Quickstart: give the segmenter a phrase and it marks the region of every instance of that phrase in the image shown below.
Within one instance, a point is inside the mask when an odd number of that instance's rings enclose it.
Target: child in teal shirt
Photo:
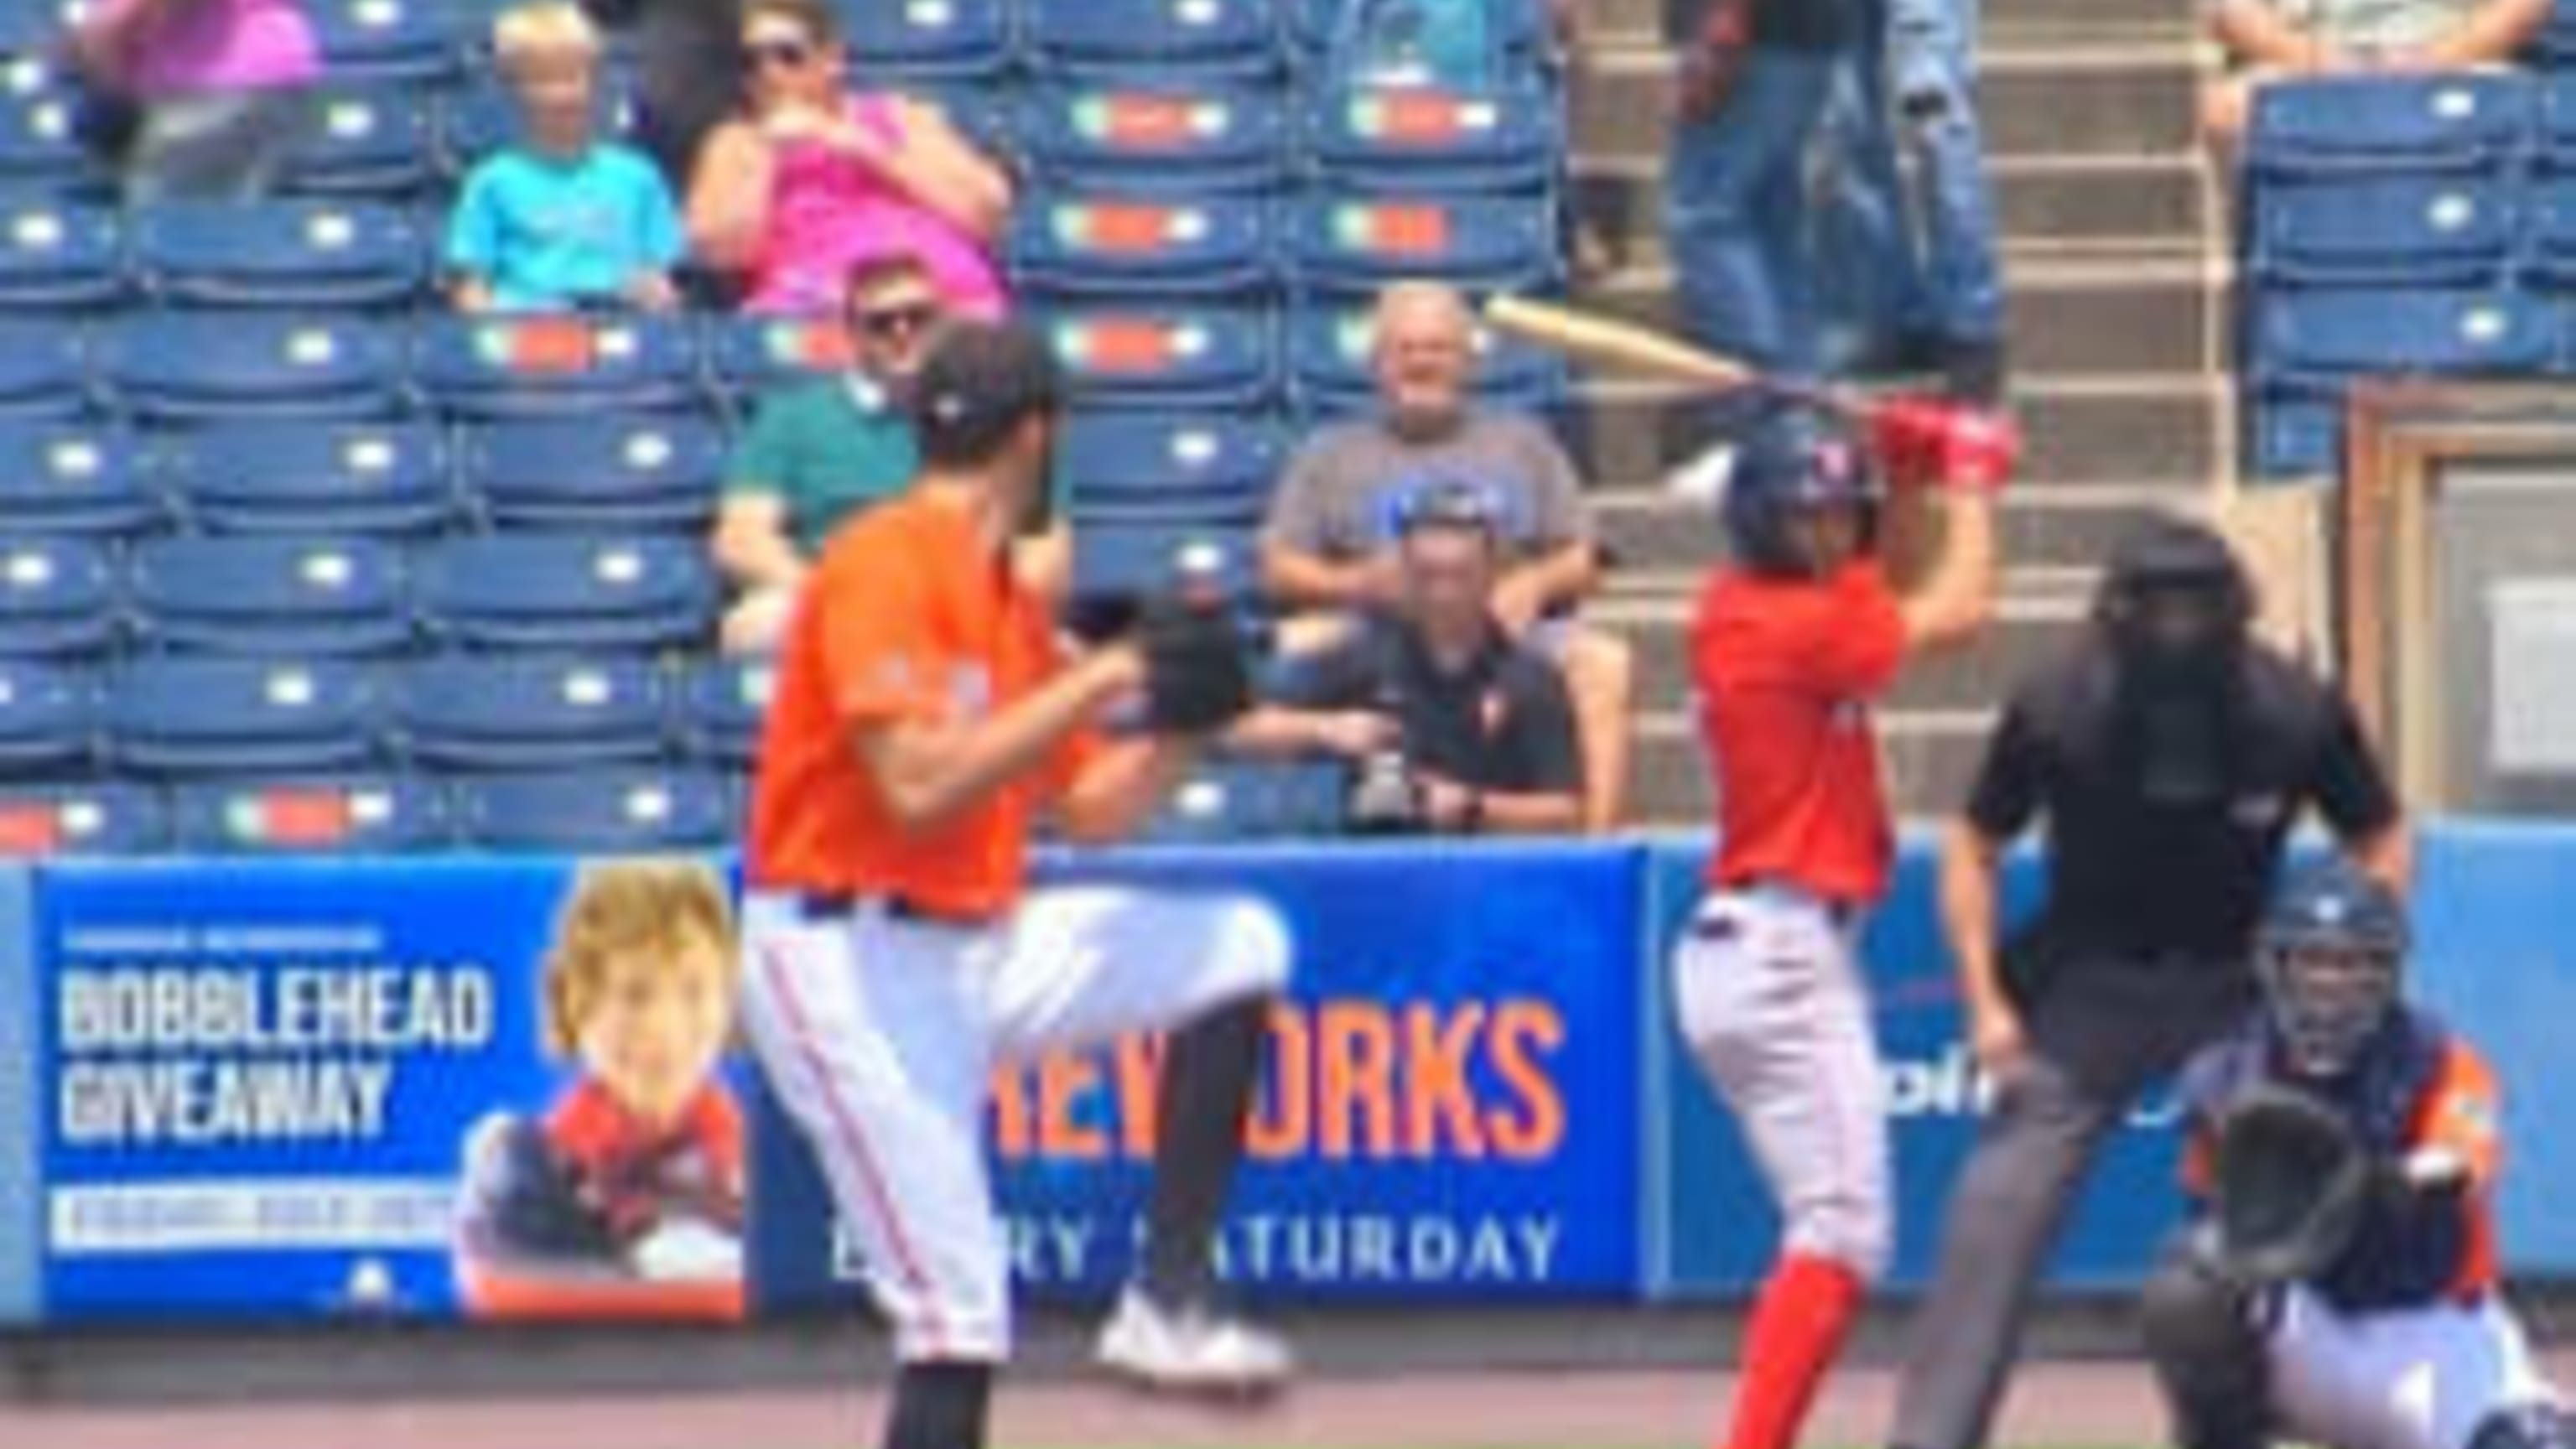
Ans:
[[[548,0],[506,12],[494,25],[497,61],[516,95],[524,131],[521,142],[481,161],[469,175],[449,224],[445,250],[458,307],[470,311],[546,311],[605,305],[665,310],[678,304],[669,269],[681,259],[686,244],[675,203],[659,171],[641,153],[594,136],[593,97],[600,45],[596,33],[576,3]]]

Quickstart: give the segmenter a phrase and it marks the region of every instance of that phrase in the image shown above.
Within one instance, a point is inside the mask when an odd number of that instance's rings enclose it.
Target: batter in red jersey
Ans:
[[[1993,496],[2011,471],[2018,441],[2006,422],[1929,403],[1899,400],[1883,407],[1866,442],[1827,414],[1802,408],[1775,413],[1739,447],[1723,510],[1733,558],[1708,581],[1690,639],[1699,716],[1719,803],[1719,841],[1702,899],[1673,957],[1677,1020],[1692,1050],[1739,1121],[1782,1211],[1785,1239],[1750,1321],[1726,1449],[1787,1449],[1891,1243],[1889,1150],[1879,1067],[1856,947],[1861,917],[1884,894],[1894,850],[1871,713],[1912,657],[1974,638],[1990,612],[1994,571]],[[1936,497],[1941,546],[1914,589],[1892,589],[1880,565],[1881,475],[1901,491],[1888,520],[1898,530],[1929,521]]]

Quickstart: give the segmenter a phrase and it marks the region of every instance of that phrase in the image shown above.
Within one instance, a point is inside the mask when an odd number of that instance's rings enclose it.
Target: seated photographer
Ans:
[[[1239,724],[1230,743],[1247,752],[1301,750],[1345,756],[1361,762],[1351,821],[1356,830],[1521,833],[1577,832],[1583,829],[1583,781],[1572,705],[1555,666],[1505,633],[1489,605],[1502,554],[1500,527],[1483,490],[1469,482],[1436,483],[1414,494],[1397,522],[1397,586],[1392,607],[1369,611],[1335,644],[1284,660],[1268,707]]]

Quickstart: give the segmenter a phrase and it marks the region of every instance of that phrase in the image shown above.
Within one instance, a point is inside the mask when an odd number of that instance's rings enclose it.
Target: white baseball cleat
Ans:
[[[1284,1340],[1239,1319],[1221,1316],[1203,1308],[1167,1309],[1139,1288],[1129,1287],[1100,1331],[1094,1352],[1099,1363],[1114,1374],[1157,1391],[1231,1397],[1255,1397],[1278,1391],[1294,1372],[1294,1357]]]

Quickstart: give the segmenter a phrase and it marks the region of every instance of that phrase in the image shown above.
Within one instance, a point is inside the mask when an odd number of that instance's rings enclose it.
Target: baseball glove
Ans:
[[[2268,1284],[2308,1278],[2326,1269],[2352,1241],[2367,1205],[2373,1179],[2368,1158],[2351,1127],[2335,1111],[2303,1093],[2262,1087],[2227,1109],[2217,1124],[2214,1156],[2216,1252],[2220,1268],[2241,1283]]]
[[[1223,604],[1165,600],[1148,605],[1139,624],[1139,638],[1147,669],[1145,724],[1150,731],[1163,734],[1205,734],[1224,728],[1251,707],[1253,694],[1247,644],[1230,609]]]

